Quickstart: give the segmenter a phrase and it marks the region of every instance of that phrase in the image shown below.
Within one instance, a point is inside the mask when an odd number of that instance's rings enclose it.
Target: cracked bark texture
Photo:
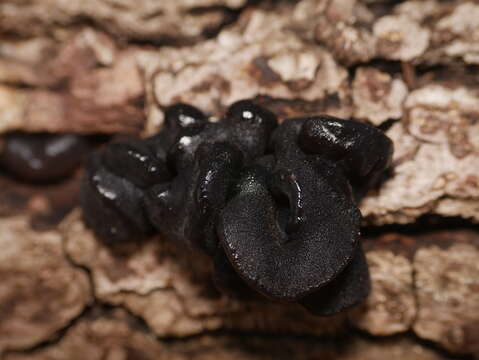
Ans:
[[[398,341],[375,342],[357,337],[348,338],[337,342],[318,343],[309,339],[293,339],[282,336],[272,337],[235,337],[222,335],[214,337],[208,335],[170,343],[159,342],[137,325],[134,319],[123,311],[106,312],[96,311],[73,326],[57,344],[25,354],[12,353],[5,355],[5,360],[15,360],[32,359],[36,360],[85,359],[97,360],[104,359],[165,359],[180,360],[193,359],[198,360],[221,359],[288,359],[292,357],[299,359],[319,358],[324,359],[360,359],[377,360],[387,358],[395,360],[405,359],[418,360],[437,360],[445,358],[422,346],[415,343],[407,338],[402,338]],[[343,346],[348,340],[348,347]]]
[[[0,274],[2,280],[0,284],[0,355],[3,350],[27,348],[49,338],[59,330],[68,325],[71,320],[79,315],[92,300],[90,284],[87,275],[81,270],[73,266],[68,262],[63,253],[61,235],[53,231],[41,233],[32,231],[26,219],[21,217],[1,218],[0,225]]]
[[[372,293],[362,306],[331,318],[316,318],[297,306],[272,303],[260,298],[237,299],[218,293],[211,283],[211,262],[156,238],[140,243],[109,247],[98,241],[84,225],[79,211],[75,211],[55,230],[40,232],[31,230],[26,219],[19,217],[4,218],[3,252],[1,304],[7,315],[0,318],[3,351],[23,358],[20,351],[53,339],[53,343],[34,351],[35,356],[67,358],[63,352],[72,352],[87,340],[107,345],[92,345],[92,357],[111,351],[109,345],[122,354],[138,336],[130,337],[129,330],[109,324],[109,317],[100,316],[94,325],[88,325],[89,312],[77,318],[91,301],[90,292],[97,302],[128,310],[139,322],[134,328],[143,328],[143,337],[193,338],[206,332],[228,330],[254,333],[325,336],[347,336],[356,327],[372,335],[385,336],[413,332],[419,337],[433,341],[453,353],[474,353],[477,349],[477,325],[479,321],[479,302],[477,298],[479,253],[479,232],[472,230],[441,231],[412,236],[391,233],[382,236],[365,239],[364,245],[371,271]],[[16,271],[19,256],[26,267],[24,277]],[[384,350],[402,353],[402,341]],[[427,350],[417,358],[440,358]],[[360,358],[359,350],[353,345],[347,351]],[[152,351],[162,355],[161,344],[155,343]],[[216,338],[211,340],[215,348],[223,346]],[[233,351],[224,358],[235,356]],[[243,343],[235,337],[232,342]],[[418,344],[411,347],[421,349]]]
[[[164,107],[178,101],[194,104],[210,115],[218,117],[231,102],[251,96],[278,114],[280,119],[321,112],[382,126],[396,145],[392,170],[380,188],[371,192],[361,204],[365,225],[410,224],[425,216],[450,216],[479,222],[479,5],[471,0],[410,0],[406,1],[344,0],[254,1],[237,0],[125,1],[5,0],[0,3],[0,134],[10,131],[95,133],[146,136],[161,128]],[[111,248],[97,241],[81,222],[79,210],[74,210],[59,227],[57,222],[76,205],[79,174],[67,182],[34,188],[0,176],[0,260],[0,357],[5,359],[126,358],[204,359],[215,358],[262,358],[429,359],[450,358],[451,354],[479,354],[479,233],[475,230],[440,231],[406,235],[390,233],[364,240],[372,281],[372,293],[363,305],[337,317],[324,319],[311,316],[300,307],[269,303],[261,299],[234,299],[218,293],[211,282],[209,260],[157,240]],[[295,335],[345,336],[352,328],[385,340],[369,340],[355,334],[346,343],[301,339]],[[426,340],[449,352],[449,356],[422,345],[418,339]],[[254,337],[251,333],[285,334],[280,342],[269,337]],[[204,336],[207,331],[234,331],[230,336]],[[162,340],[164,336],[182,339],[177,343]],[[416,338],[398,336],[403,333],[415,334]]]
[[[78,2],[73,2],[66,0],[50,0],[46,1],[36,0],[22,2],[10,1],[3,2],[0,6],[0,31],[27,37],[61,31],[63,27],[70,27],[80,23],[82,18],[87,19],[100,27],[121,38],[157,42],[165,41],[194,40],[200,39],[217,28],[228,19],[232,11],[239,9],[246,4],[246,0],[198,0],[160,1],[144,0],[132,2],[122,0],[102,1],[90,0]]]
[[[331,318],[319,318],[311,315],[296,305],[276,304],[261,299],[236,299],[217,292],[211,280],[211,262],[196,254],[189,254],[187,250],[178,248],[159,239],[153,239],[140,244],[131,244],[109,247],[96,240],[90,231],[84,227],[78,211],[69,216],[62,225],[65,250],[74,263],[90,270],[96,297],[105,302],[122,306],[143,319],[158,336],[181,337],[199,334],[205,331],[225,329],[256,332],[321,335],[329,335],[346,331],[351,325],[378,336],[392,335],[412,330],[419,336],[435,341],[453,352],[470,352],[473,341],[468,340],[479,320],[479,303],[474,292],[478,285],[477,266],[479,262],[479,233],[472,231],[445,232],[414,238],[391,234],[380,238],[368,239],[365,243],[372,281],[372,291],[368,299],[361,307]],[[467,252],[467,256],[461,263],[458,259]],[[456,338],[450,339],[450,332],[456,332]],[[440,311],[442,316],[436,316],[436,311]],[[448,264],[445,268],[438,264]]]

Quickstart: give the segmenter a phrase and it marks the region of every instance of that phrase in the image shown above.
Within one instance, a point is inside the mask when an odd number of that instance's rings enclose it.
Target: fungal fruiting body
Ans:
[[[192,106],[178,103],[165,111],[165,125],[161,132],[150,138],[111,144],[102,152],[94,154],[90,160],[82,188],[82,204],[86,223],[103,239],[110,242],[130,241],[159,232],[167,240],[203,251],[213,259],[215,272],[214,279],[218,288],[229,293],[255,291],[273,300],[299,303],[316,315],[331,315],[358,303],[367,296],[370,287],[367,263],[359,241],[360,213],[356,204],[361,195],[377,183],[384,170],[389,166],[393,149],[392,142],[379,130],[369,125],[322,115],[288,119],[279,125],[274,114],[247,99],[233,104],[219,122],[209,122],[205,115]]]
[[[0,156],[0,165],[10,173],[23,181],[38,182],[47,182],[59,180],[71,174],[79,165],[85,152],[88,148],[88,144],[83,136],[72,134],[48,134],[44,133],[36,134],[31,134],[16,132],[12,132],[5,136],[3,142],[3,150]]]

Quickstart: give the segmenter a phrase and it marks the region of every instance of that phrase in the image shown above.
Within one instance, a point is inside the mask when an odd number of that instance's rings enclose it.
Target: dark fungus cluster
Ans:
[[[202,112],[191,106],[182,103],[166,109],[164,129],[153,137],[112,144],[91,158],[82,190],[82,205],[86,222],[102,238],[112,242],[128,241],[158,232],[168,240],[201,250],[212,258],[215,270],[214,279],[218,289],[232,293],[254,290],[273,300],[300,303],[316,315],[331,315],[360,302],[369,292],[369,275],[365,257],[359,242],[360,213],[356,204],[358,197],[375,184],[392,157],[392,143],[381,131],[369,125],[322,115],[310,117],[286,119],[280,126],[274,114],[250,101],[244,100],[233,104],[219,122],[210,122]]]

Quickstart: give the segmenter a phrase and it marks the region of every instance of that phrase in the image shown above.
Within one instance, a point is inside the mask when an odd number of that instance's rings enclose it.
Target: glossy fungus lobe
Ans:
[[[205,115],[198,109],[190,105],[180,103],[168,107],[165,112],[165,127],[170,135],[176,136],[181,133],[183,135],[191,135],[196,134],[204,128],[208,122]]]
[[[122,242],[140,239],[151,233],[152,227],[149,222],[144,205],[144,190],[135,184],[145,185],[141,177],[141,173],[135,172],[135,182],[119,175],[132,164],[128,164],[129,157],[123,162],[117,160],[115,165],[114,158],[109,158],[108,151],[100,157],[91,156],[81,187],[81,203],[83,210],[83,216],[87,225],[93,228],[100,238],[108,242]],[[109,159],[109,167],[119,169],[116,174],[103,164],[104,157]],[[142,165],[139,169],[145,169]],[[118,153],[125,155],[122,151]]]
[[[15,132],[6,135],[4,139],[3,152],[0,157],[0,164],[13,175],[22,180],[32,182],[49,182],[59,180],[71,174],[79,165],[88,147],[88,141],[83,137],[78,135],[60,134],[31,134]]]
[[[226,124],[230,133],[229,140],[235,143],[243,150],[246,157],[250,161],[265,153],[272,133],[277,126],[277,118],[273,113],[249,100],[244,100],[233,103],[230,107],[221,122]]]
[[[341,191],[341,186],[337,186],[336,182],[341,180],[341,174],[336,172],[328,163],[320,164],[332,172],[318,179],[312,164],[304,163],[298,167],[274,173],[276,196],[282,195],[290,200],[282,203],[281,198],[277,199],[269,189],[267,174],[258,169],[248,173],[240,180],[238,193],[229,202],[221,214],[218,231],[223,247],[232,264],[243,279],[260,292],[273,299],[294,301],[318,289],[335,278],[351,259],[358,242],[360,214],[351,197]]]
[[[242,154],[236,147],[223,143],[203,143],[195,153],[195,160],[191,167],[179,173],[176,179],[168,185],[160,184],[152,187],[148,193],[146,204],[152,223],[171,240],[195,248],[201,248],[208,252],[214,251],[217,242],[215,232],[215,226],[219,210],[224,206],[227,196],[237,177],[241,168],[243,159]]]
[[[375,185],[383,171],[390,165],[393,151],[393,145],[391,140],[382,134],[380,130],[362,123],[344,120],[329,116],[321,116],[306,118],[298,140],[299,146],[307,153],[323,155],[342,165],[351,181],[367,189]]]
[[[155,153],[154,149],[149,148],[146,144],[140,141],[128,141],[130,142],[114,143],[109,145],[105,150],[102,157],[104,166],[111,172],[120,177],[128,178],[135,185],[142,188],[146,188],[155,184],[170,180],[171,176],[165,160],[158,157]]]

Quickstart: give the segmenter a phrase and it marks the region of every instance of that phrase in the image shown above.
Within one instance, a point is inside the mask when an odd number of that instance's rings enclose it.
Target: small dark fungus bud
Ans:
[[[173,138],[179,135],[194,135],[200,132],[208,122],[206,116],[197,108],[187,104],[176,104],[165,109],[165,133],[173,136]]]
[[[277,118],[273,113],[249,100],[244,100],[233,103],[230,107],[221,122],[229,125],[231,129],[231,141],[234,141],[244,152],[246,156],[252,159],[262,155],[266,152],[270,137],[272,133],[277,126]]]
[[[127,241],[150,234],[153,228],[169,241],[198,249],[211,257],[214,267],[213,279],[218,289],[234,296],[263,295],[274,300],[299,303],[316,315],[330,315],[355,305],[367,296],[370,286],[367,264],[359,240],[360,213],[353,195],[373,185],[390,162],[393,144],[382,132],[368,125],[326,116],[287,119],[279,126],[275,115],[250,100],[233,103],[219,123],[209,122],[200,110],[185,104],[175,105],[165,110],[165,125],[161,132],[147,139],[109,145],[103,153],[96,154],[88,167],[83,185],[82,202],[85,220],[99,236],[115,241]]]
[[[370,125],[354,121],[349,121],[323,115],[306,119],[298,139],[299,146],[307,153],[322,155],[342,164],[351,180],[367,188],[375,185],[380,175],[390,164],[393,151],[393,142],[378,129]]]
[[[3,151],[0,157],[0,164],[11,174],[22,180],[32,182],[50,182],[59,180],[70,175],[80,164],[88,147],[88,141],[83,137],[78,135],[60,134],[31,134],[15,132],[8,134],[4,137]]]
[[[174,153],[177,151],[170,149],[173,147],[181,147],[180,140],[183,137],[182,144],[188,144],[187,138],[191,138],[203,131],[205,126],[209,124],[205,115],[198,109],[190,105],[184,104],[177,104],[169,107],[165,111],[165,117],[163,129],[157,134],[141,141],[152,151],[156,158],[166,161],[169,165],[172,161],[168,159],[170,151]],[[180,149],[178,154],[182,154],[186,150]]]
[[[151,226],[148,221],[143,204],[144,192],[129,181],[113,174],[104,168],[100,161],[100,158],[94,156],[90,159],[88,168],[84,176],[81,189],[81,203],[83,210],[83,216],[86,224],[94,229],[96,233],[100,238],[109,242],[121,242],[135,240],[142,238],[151,232]]]
[[[108,145],[102,155],[102,161],[105,167],[112,173],[118,176],[127,178],[135,185],[142,188],[146,188],[158,183],[169,181],[171,177],[170,172],[165,161],[157,157],[153,150],[140,141],[130,141],[128,142],[115,143]]]
[[[245,123],[249,125],[257,126],[259,125],[264,126],[271,131],[277,127],[277,122],[276,115],[264,107],[257,105],[253,100],[240,100],[230,105],[223,119],[224,122],[235,125]]]
[[[173,170],[176,174],[186,171],[193,166],[196,151],[199,145],[204,142],[204,136],[198,135],[193,136],[187,135],[179,137],[175,143],[171,146],[167,154],[167,161],[169,165]]]

